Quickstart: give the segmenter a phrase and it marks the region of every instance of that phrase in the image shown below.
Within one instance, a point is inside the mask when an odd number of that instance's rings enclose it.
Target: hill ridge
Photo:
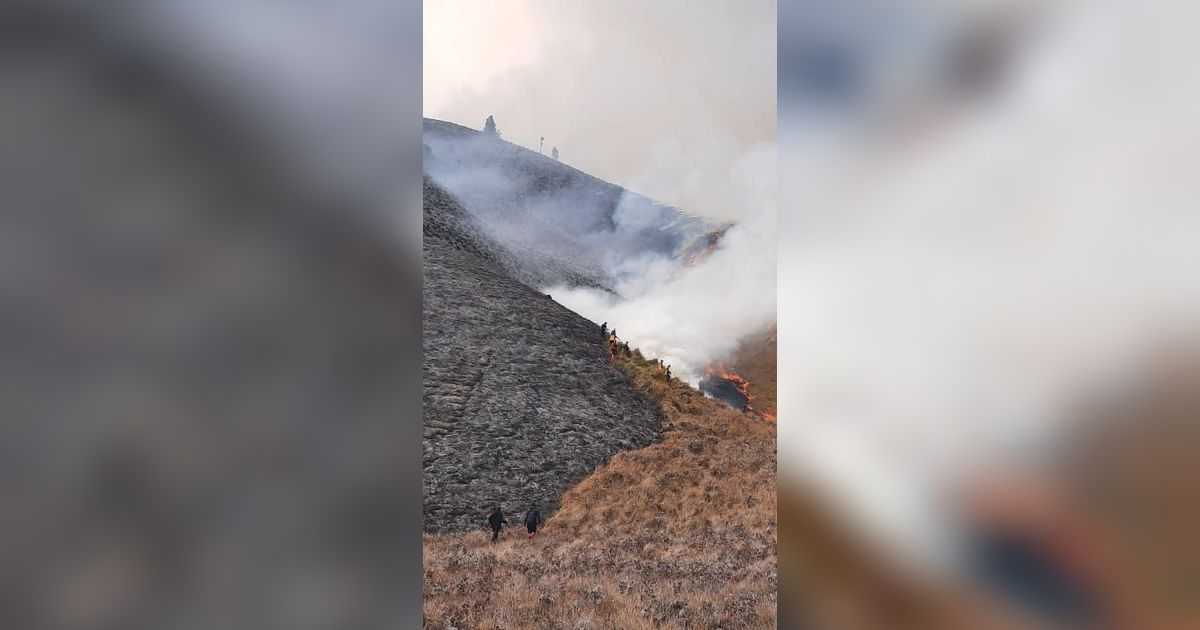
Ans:
[[[570,165],[514,143],[453,123],[425,118],[425,172],[476,217],[487,234],[511,253],[522,273],[536,289],[559,285],[592,287],[616,292],[629,261],[649,256],[683,263],[708,248],[713,234],[719,235],[727,228],[613,184]]]

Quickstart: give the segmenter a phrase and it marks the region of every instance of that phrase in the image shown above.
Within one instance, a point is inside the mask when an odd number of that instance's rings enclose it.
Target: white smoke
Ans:
[[[595,321],[607,321],[622,338],[651,358],[662,358],[678,375],[695,383],[709,363],[729,358],[746,336],[760,332],[775,323],[776,302],[775,279],[776,243],[776,145],[762,142],[738,157],[704,152],[703,160],[691,161],[675,145],[656,152],[656,161],[636,180],[646,189],[659,190],[659,199],[669,203],[688,194],[687,186],[700,186],[699,182],[716,182],[727,211],[717,219],[740,218],[724,235],[715,250],[692,267],[681,267],[677,261],[660,258],[629,261],[618,271],[622,281],[614,288],[619,297],[605,292],[583,288],[550,287],[546,290],[564,305]],[[672,194],[666,183],[683,181],[683,190]],[[675,177],[671,174],[687,172],[687,177]]]
[[[728,358],[743,336],[759,332],[775,323],[775,126],[776,3],[769,0],[723,0],[699,3],[688,0],[577,2],[522,0],[487,6],[455,0],[436,0],[426,3],[426,115],[477,128],[492,114],[505,139],[536,150],[543,135],[547,152],[557,145],[563,162],[652,199],[720,224],[733,224],[714,253],[692,268],[679,268],[680,261],[664,255],[635,255],[611,241],[636,232],[655,216],[632,198],[617,207],[614,232],[580,231],[572,235],[577,257],[594,259],[617,283],[618,298],[601,290],[544,287],[555,299],[598,323],[606,321],[631,345],[672,365],[674,374],[693,378],[711,361]],[[517,239],[531,230],[497,221],[491,231]],[[565,240],[552,239],[538,246],[557,250]],[[554,200],[553,212],[572,207]]]
[[[482,3],[465,0],[431,0],[425,3],[425,116],[478,128],[492,114],[505,139],[536,151],[543,136],[547,153],[557,145],[563,162],[647,196],[705,216],[736,214],[741,204],[729,204],[713,189],[724,184],[721,179],[701,178],[729,165],[759,142],[774,142],[776,134],[776,3],[769,0],[722,0],[699,3],[687,0],[568,2],[553,0],[514,0],[502,3]],[[706,159],[725,163],[705,165]]]

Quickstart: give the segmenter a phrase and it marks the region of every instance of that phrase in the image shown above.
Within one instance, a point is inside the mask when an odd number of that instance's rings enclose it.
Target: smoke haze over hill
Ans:
[[[545,290],[568,307],[598,323],[607,322],[636,347],[673,365],[677,374],[695,383],[707,364],[730,356],[741,339],[773,325],[775,308],[774,145],[758,144],[711,180],[740,221],[732,225],[695,217],[595,178],[537,154],[483,134],[437,121],[426,121],[427,172],[466,204],[493,238],[513,252],[526,282]],[[719,164],[728,159],[722,146],[711,155],[680,156],[669,151],[639,179],[661,186],[673,178],[659,175],[659,169],[685,170],[692,161]]]
[[[695,382],[708,362],[728,357],[741,337],[761,331],[775,322],[775,5],[771,2],[556,3],[532,0],[493,7],[443,0],[426,4],[425,115],[477,128],[492,114],[505,140],[536,149],[544,135],[546,152],[557,146],[565,163],[718,225],[734,223],[711,256],[693,260],[679,256],[637,255],[606,240],[609,233],[590,225],[570,236],[585,243],[571,250],[582,259],[592,257],[588,243],[604,233],[606,257],[589,261],[613,281],[602,288],[557,281],[544,288],[570,308],[595,321],[608,321],[632,344],[673,364],[679,375]],[[617,205],[615,235],[654,214],[631,197]],[[536,247],[554,250],[559,244],[542,241]]]
[[[425,115],[478,128],[492,114],[505,138],[536,150],[541,136],[546,138],[545,152],[557,145],[564,161],[586,172],[695,213],[728,220],[739,218],[738,209],[721,193],[729,167],[756,144],[775,140],[775,3],[762,0],[695,3],[678,0],[649,3],[626,0],[598,3],[566,3],[544,0],[492,3],[437,0],[425,3]]]
[[[775,322],[775,158],[773,145],[763,145],[742,156],[723,178],[728,184],[729,198],[740,197],[742,221],[724,233],[716,249],[692,266],[660,263],[641,266],[640,273],[625,275],[615,289],[621,298],[585,288],[570,289],[555,287],[549,291],[566,305],[590,318],[607,320],[626,338],[649,354],[673,365],[681,377],[696,383],[708,363],[730,357],[744,337],[763,331]]]

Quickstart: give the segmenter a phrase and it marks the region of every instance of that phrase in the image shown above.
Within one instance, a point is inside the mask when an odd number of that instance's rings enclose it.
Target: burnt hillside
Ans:
[[[427,531],[463,531],[480,527],[489,507],[499,504],[510,514],[522,513],[531,501],[538,501],[547,515],[555,509],[562,493],[620,451],[643,447],[659,439],[659,418],[654,407],[633,389],[628,378],[612,365],[598,327],[508,273],[505,251],[481,232],[476,222],[455,199],[427,178],[424,199],[424,435],[424,526]]]
[[[623,189],[538,152],[453,123],[428,119],[424,120],[425,168],[428,175],[463,204],[489,236],[512,253],[531,285],[540,288],[559,284],[615,289],[624,265],[635,258],[657,257],[684,262],[705,249],[711,233],[719,233],[722,227]]]

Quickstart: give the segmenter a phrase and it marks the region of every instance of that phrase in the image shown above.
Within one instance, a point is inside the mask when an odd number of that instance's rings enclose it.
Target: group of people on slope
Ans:
[[[626,357],[632,357],[632,351],[628,343],[620,341],[617,336],[615,327],[609,331],[607,322],[603,322],[600,327],[601,337],[607,339],[609,345],[611,358],[614,359],[619,355]],[[671,379],[671,369],[669,365],[664,364],[663,360],[658,358],[657,363],[659,370],[663,372],[665,376],[665,380],[669,382]]]
[[[524,521],[528,533],[528,537],[533,537],[536,533],[539,526],[544,522],[538,504],[534,502],[526,512]],[[500,506],[496,506],[487,519],[488,525],[492,531],[492,542],[497,541],[504,525],[508,523]]]

